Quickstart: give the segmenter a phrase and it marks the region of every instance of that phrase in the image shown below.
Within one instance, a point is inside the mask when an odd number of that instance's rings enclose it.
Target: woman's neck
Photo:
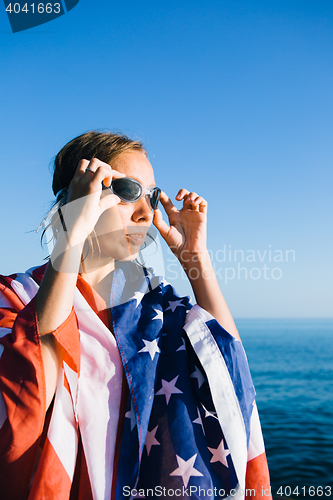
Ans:
[[[108,303],[109,301],[112,279],[113,272],[115,268],[115,262],[116,261],[112,260],[104,264],[101,261],[99,266],[97,268],[95,259],[93,263],[89,257],[81,263],[81,275],[98,294]]]

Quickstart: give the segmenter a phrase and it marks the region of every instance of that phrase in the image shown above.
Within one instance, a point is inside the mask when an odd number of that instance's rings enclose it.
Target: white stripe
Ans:
[[[250,438],[248,456],[248,461],[249,461],[265,452],[264,442],[257,408],[257,406],[255,403],[253,410],[251,418],[251,425]]]
[[[64,362],[63,361],[64,370],[69,386],[72,398],[75,415],[75,420],[77,420],[76,415],[76,410],[75,406],[77,402],[78,379],[78,374],[73,370]]]
[[[115,339],[110,331],[90,307],[78,290],[75,290],[74,306],[79,325],[81,350],[81,362],[79,384],[78,411],[78,418],[91,486],[94,500],[110,500],[112,483],[114,456],[117,433],[121,395],[123,369]]]
[[[0,327],[0,338],[1,338],[8,334],[12,332],[12,329],[3,327]]]
[[[55,401],[50,424],[47,436],[54,450],[62,464],[70,479],[72,481],[74,473],[76,461],[78,445],[78,438],[71,397],[68,391],[64,386],[64,371],[62,367],[60,374],[56,391]]]
[[[12,305],[4,295],[0,293],[0,307],[3,308],[12,308]]]
[[[188,312],[184,328],[195,351],[206,373],[210,388],[213,401],[232,459],[241,490],[245,491],[245,479],[247,459],[247,447],[246,432],[244,423],[238,400],[226,365],[222,355],[205,321],[214,318],[200,307],[200,306],[196,305]]]
[[[28,274],[20,273],[16,276],[15,280],[11,281],[11,287],[19,297],[26,306],[36,294],[39,288],[36,282]]]

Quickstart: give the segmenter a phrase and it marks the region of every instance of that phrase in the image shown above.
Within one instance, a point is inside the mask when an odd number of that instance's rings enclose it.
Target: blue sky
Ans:
[[[144,141],[154,168],[157,184],[173,198],[181,186],[198,192],[209,201],[208,244],[223,292],[235,317],[332,317],[332,265],[333,67],[333,4],[329,1],[242,1],[122,2],[80,0],[77,6],[64,16],[39,27],[13,34],[4,8],[0,7],[1,77],[1,224],[0,273],[16,272],[41,263],[47,252],[40,250],[39,237],[32,232],[48,210],[52,201],[50,161],[67,141],[89,129],[119,130]],[[175,283],[180,293],[190,293],[175,264],[164,248],[164,263],[167,279]],[[223,261],[223,250],[242,250]],[[238,264],[247,270],[238,272]]]

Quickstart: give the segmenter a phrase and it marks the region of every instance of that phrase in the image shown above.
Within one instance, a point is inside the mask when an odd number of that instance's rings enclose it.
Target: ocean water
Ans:
[[[271,478],[272,491],[274,499],[278,499],[282,496],[296,499],[333,498],[333,319],[243,319],[236,321],[247,355],[257,395],[257,403],[262,426]]]

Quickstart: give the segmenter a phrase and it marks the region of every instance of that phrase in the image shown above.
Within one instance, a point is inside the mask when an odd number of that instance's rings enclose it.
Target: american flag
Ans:
[[[30,499],[89,499],[98,500],[171,497],[198,499],[241,498],[269,498],[269,476],[251,376],[242,344],[222,328],[212,316],[197,305],[192,307],[187,297],[179,297],[171,285],[147,270],[132,263],[119,263],[115,269],[110,298],[111,317],[114,336],[91,308],[84,292],[76,290],[73,310],[66,321],[54,334],[63,349],[63,363],[46,437],[42,447],[40,442],[43,405],[40,401],[41,381],[36,367],[34,376],[28,373],[29,384],[34,377],[36,389],[23,390],[23,404],[12,399],[13,391],[22,388],[22,375],[9,373],[20,348],[14,344],[24,335],[31,354],[19,352],[20,357],[38,358],[30,344],[36,345],[36,326],[32,317],[34,296],[42,273],[38,269],[3,279],[2,286],[0,332],[3,353],[0,362],[0,417],[1,459],[8,476],[23,469],[22,452],[8,452],[9,431],[27,441],[11,416],[18,405],[22,416],[26,411],[27,426],[39,423],[30,440],[24,445],[31,462],[38,463],[38,469],[27,474],[26,487],[7,499],[22,499],[25,490]],[[80,448],[82,446],[89,488],[76,497],[72,489]],[[124,395],[123,372],[126,377],[128,389],[126,407],[120,412]],[[13,315],[13,309],[19,312],[15,325],[9,321],[9,311]],[[118,429],[122,429],[120,452],[116,451]],[[37,363],[36,359],[26,359],[26,368]],[[31,450],[37,441],[41,456]]]

